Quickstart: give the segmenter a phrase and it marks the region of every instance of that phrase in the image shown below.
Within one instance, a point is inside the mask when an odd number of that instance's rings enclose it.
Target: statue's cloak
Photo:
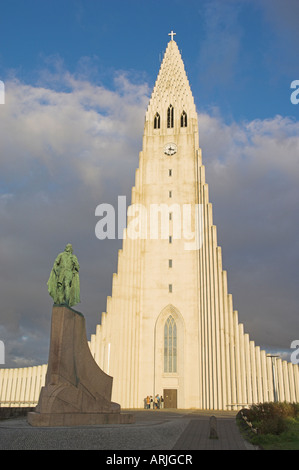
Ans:
[[[68,255],[70,263],[68,263],[68,268],[64,262],[65,252],[58,255],[54,263],[49,279],[47,283],[49,295],[54,299],[54,304],[58,304],[67,303],[70,307],[75,305],[80,302],[80,291],[79,268],[79,264],[76,256],[72,254]],[[69,299],[67,302],[64,296],[64,293],[61,288],[60,285],[64,280],[68,281],[70,286]]]

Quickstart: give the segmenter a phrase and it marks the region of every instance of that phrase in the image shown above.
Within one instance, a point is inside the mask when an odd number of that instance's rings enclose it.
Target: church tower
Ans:
[[[171,34],[146,114],[143,142],[127,217],[127,226],[123,235],[123,248],[119,251],[117,273],[113,275],[112,294],[107,300],[107,308],[90,342],[90,349],[96,361],[105,372],[113,377],[112,400],[120,404],[122,408],[143,408],[145,396],[163,395],[165,407],[192,408],[222,410],[239,409],[248,404],[272,401],[299,402],[299,366],[277,358],[273,360],[251,340],[238,320],[238,314],[233,308],[232,296],[228,293],[226,272],[222,267],[221,249],[217,244],[216,228],[213,224],[212,211],[199,144],[197,115],[192,94],[178,47]],[[29,406],[37,402],[41,387],[45,381],[47,365],[0,370],[0,403]]]
[[[222,268],[221,248],[217,244],[216,228],[213,224],[212,211],[199,144],[197,114],[192,94],[180,52],[171,32],[169,41],[146,113],[142,148],[128,212],[127,227],[124,231],[123,248],[119,251],[117,274],[113,276],[112,295],[107,300],[107,311],[102,314],[102,320],[91,340],[91,350],[100,367],[113,377],[113,400],[121,404],[122,408],[141,408],[147,395],[163,395],[166,407],[212,409],[237,409],[246,404],[277,399],[299,401],[298,366],[277,359],[274,368],[270,357],[250,340],[238,320],[238,314],[233,308],[232,296],[228,293],[226,272]]]

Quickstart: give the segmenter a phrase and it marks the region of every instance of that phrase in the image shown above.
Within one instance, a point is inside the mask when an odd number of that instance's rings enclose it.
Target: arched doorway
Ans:
[[[184,321],[182,316],[178,309],[169,303],[159,314],[156,321],[154,335],[154,382],[153,386],[154,394],[162,395],[164,399],[164,406],[169,408],[184,407],[184,338],[185,330]]]

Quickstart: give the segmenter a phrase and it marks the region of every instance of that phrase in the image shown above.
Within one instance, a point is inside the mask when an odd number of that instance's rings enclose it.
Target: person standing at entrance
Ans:
[[[149,409],[150,409],[150,398],[148,395],[146,398],[146,408]]]

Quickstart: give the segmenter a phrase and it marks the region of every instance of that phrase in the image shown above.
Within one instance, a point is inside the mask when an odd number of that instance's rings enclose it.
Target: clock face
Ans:
[[[166,155],[170,155],[170,156],[175,154],[177,151],[177,147],[175,143],[169,143],[164,146],[164,152]]]

